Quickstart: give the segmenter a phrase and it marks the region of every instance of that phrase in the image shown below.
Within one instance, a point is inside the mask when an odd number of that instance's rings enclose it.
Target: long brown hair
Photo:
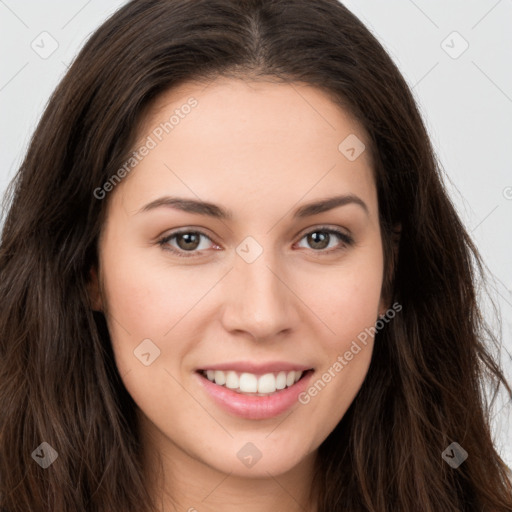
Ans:
[[[319,448],[315,486],[320,512],[350,511],[399,512],[512,511],[512,490],[504,464],[492,443],[489,421],[489,404],[484,384],[497,391],[502,384],[512,393],[490,348],[498,346],[477,305],[476,284],[482,273],[481,259],[444,189],[440,168],[411,92],[394,63],[364,25],[337,0],[133,0],[119,10],[92,35],[51,97],[7,197],[8,205],[0,249],[0,509],[10,512],[150,511],[157,508],[145,488],[140,459],[141,448],[135,415],[136,405],[123,385],[115,365],[105,318],[92,310],[88,295],[89,272],[97,263],[97,243],[108,202],[93,195],[124,163],[145,112],[159,94],[185,81],[213,79],[218,76],[263,77],[318,86],[362,124],[370,137],[386,262],[384,292],[404,309],[377,334],[371,364],[363,385],[343,419]],[[455,441],[469,454],[457,469],[447,464],[440,454]],[[59,456],[47,470],[35,463],[33,452],[45,441]],[[393,257],[394,226],[402,225],[397,255]]]

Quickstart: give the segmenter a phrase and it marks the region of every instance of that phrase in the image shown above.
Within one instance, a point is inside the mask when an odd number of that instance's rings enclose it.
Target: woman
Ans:
[[[506,467],[493,446],[482,383],[511,390],[486,343],[495,341],[482,320],[475,290],[481,259],[446,194],[426,130],[405,81],[382,47],[357,18],[335,0],[133,0],[117,12],[92,35],[51,98],[12,188],[0,249],[1,416],[0,507],[9,511],[230,511],[234,510],[333,511],[512,511],[512,489]]]

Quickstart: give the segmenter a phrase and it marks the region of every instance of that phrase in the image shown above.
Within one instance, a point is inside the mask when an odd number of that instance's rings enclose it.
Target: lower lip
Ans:
[[[307,387],[313,373],[313,370],[308,370],[302,377],[302,378],[293,385],[268,396],[251,396],[236,392],[224,386],[217,385],[209,380],[199,372],[195,372],[201,384],[214,401],[222,408],[228,412],[243,418],[252,420],[273,418],[283,413],[291,407],[298,401],[298,397]]]

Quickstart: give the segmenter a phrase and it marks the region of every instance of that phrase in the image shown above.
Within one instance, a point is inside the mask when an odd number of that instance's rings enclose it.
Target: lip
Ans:
[[[197,369],[197,371],[208,370],[230,371],[230,370],[242,373],[245,372],[257,375],[262,375],[268,373],[283,371],[287,372],[292,371],[304,371],[312,369],[312,366],[307,366],[281,361],[275,361],[264,363],[257,363],[249,361],[235,361],[228,363],[224,363],[213,365],[208,365]]]
[[[272,418],[278,416],[286,411],[298,401],[298,397],[307,387],[314,373],[313,369],[308,371],[292,386],[276,392],[268,396],[251,396],[236,392],[226,387],[215,384],[209,380],[197,370],[194,374],[199,381],[199,383],[213,402],[227,412],[236,416],[251,420],[259,420]],[[214,369],[209,366],[208,369]]]

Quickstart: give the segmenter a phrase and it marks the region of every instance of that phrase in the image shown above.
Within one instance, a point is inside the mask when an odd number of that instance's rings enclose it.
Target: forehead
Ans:
[[[288,196],[297,200],[308,193],[312,199],[319,194],[334,194],[334,187],[342,192],[371,196],[374,185],[368,138],[362,126],[320,89],[305,84],[220,78],[210,82],[189,82],[168,90],[157,98],[139,126],[135,150],[150,139],[153,147],[119,188],[128,186],[127,195],[153,199],[155,194],[179,190],[206,199],[215,191],[215,200],[234,200],[233,191],[240,198],[257,201],[264,197],[275,200]],[[348,158],[346,153],[347,145],[361,152],[356,159]]]
[[[215,140],[215,133],[229,133],[236,137],[233,142],[283,144],[283,138],[273,138],[277,135],[286,136],[290,143],[308,140],[312,144],[321,142],[322,138],[328,144],[344,135],[356,134],[366,142],[367,136],[362,125],[331,98],[333,95],[309,84],[276,82],[269,79],[254,80],[220,77],[214,80],[206,82],[186,82],[163,93],[154,101],[137,132],[140,137],[150,133],[162,123],[170,119],[169,114],[176,113],[172,122],[172,131],[180,125],[178,132],[187,133],[187,127],[194,131],[198,136],[207,135],[209,140]],[[243,139],[246,130],[259,137],[250,141]],[[192,109],[188,105],[193,98],[196,104]],[[188,118],[192,119],[186,123],[180,122]],[[369,157],[369,152],[364,156]]]

